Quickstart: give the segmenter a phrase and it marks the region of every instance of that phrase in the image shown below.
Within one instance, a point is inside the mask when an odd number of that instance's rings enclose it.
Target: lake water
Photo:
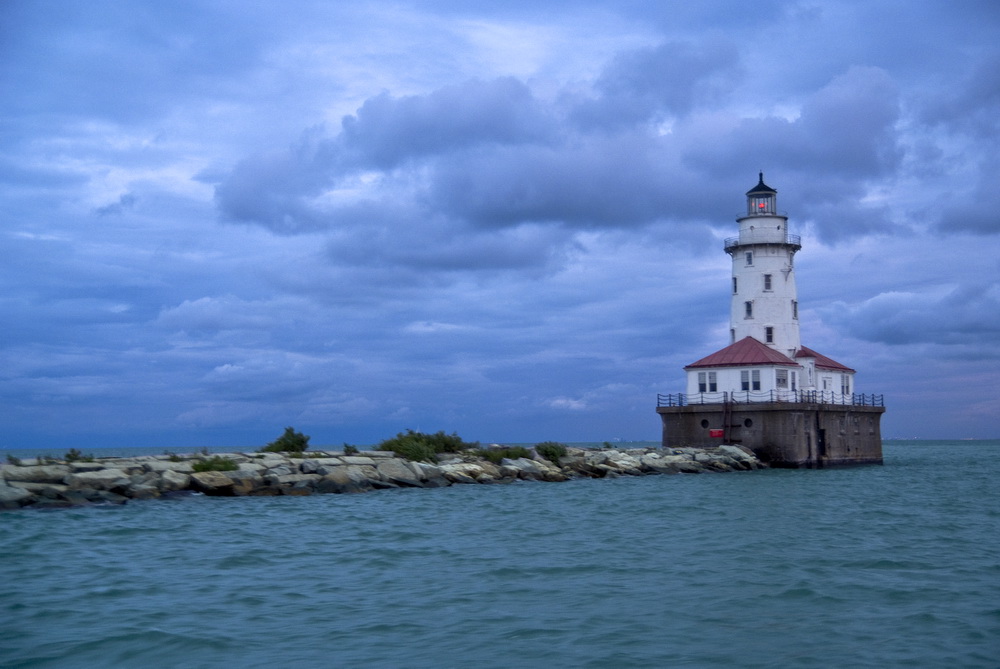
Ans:
[[[546,667],[999,667],[1000,656],[1000,441],[886,442],[883,467],[799,471],[785,470],[382,491],[365,494],[304,497],[208,498],[137,502],[125,506],[0,513],[0,666],[7,667]]]

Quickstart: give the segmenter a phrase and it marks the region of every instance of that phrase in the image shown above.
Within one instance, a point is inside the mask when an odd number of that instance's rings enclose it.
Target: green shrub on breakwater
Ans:
[[[476,450],[476,455],[494,464],[500,464],[503,459],[508,459],[531,458],[531,453],[529,449],[519,446],[509,447],[485,449]]]
[[[192,468],[194,472],[221,471],[234,471],[238,469],[238,465],[231,459],[220,456],[213,456],[213,457],[193,463]]]
[[[455,433],[448,435],[441,431],[434,434],[427,434],[407,429],[405,433],[399,433],[393,438],[382,441],[375,450],[394,452],[397,456],[414,461],[435,462],[437,453],[462,452],[478,446],[478,442],[465,442]]]
[[[293,427],[286,427],[284,433],[277,439],[258,451],[262,452],[302,453],[308,449],[308,444],[310,437],[299,432],[295,431]]]
[[[548,441],[535,444],[535,451],[541,456],[558,465],[559,463],[559,458],[564,457],[567,453],[567,446],[559,442]]]

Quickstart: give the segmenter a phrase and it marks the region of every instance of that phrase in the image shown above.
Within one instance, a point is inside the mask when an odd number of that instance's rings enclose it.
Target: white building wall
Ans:
[[[740,401],[756,400],[761,401],[769,398],[762,395],[784,399],[788,398],[784,396],[769,395],[774,391],[790,392],[800,390],[804,370],[799,366],[745,366],[698,368],[687,370],[687,395],[691,397],[698,396],[700,401],[708,402],[713,396],[715,403],[724,399],[723,393]],[[783,370],[786,381],[783,387],[778,386],[778,370]],[[743,371],[748,372],[749,391],[743,391]],[[700,374],[705,374],[705,391],[701,387]],[[759,389],[754,382],[755,378],[759,380]],[[712,384],[714,374],[714,391]]]

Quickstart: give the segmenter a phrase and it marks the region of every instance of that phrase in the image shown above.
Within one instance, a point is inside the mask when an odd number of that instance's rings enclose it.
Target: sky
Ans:
[[[0,17],[0,448],[245,447],[264,445],[293,425],[316,445],[373,444],[406,429],[443,431],[481,442],[659,440],[656,394],[684,392],[684,366],[728,344],[730,260],[722,248],[761,169],[802,244],[796,263],[803,344],[857,370],[857,392],[885,394],[884,438],[1000,438],[1000,2],[879,0],[644,2],[636,0],[326,2],[3,0]]]

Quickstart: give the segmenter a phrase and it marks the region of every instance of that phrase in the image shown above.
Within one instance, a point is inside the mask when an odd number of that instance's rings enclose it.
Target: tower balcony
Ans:
[[[724,250],[728,253],[741,246],[760,244],[784,244],[792,246],[794,251],[801,249],[801,239],[800,235],[790,234],[783,232],[777,233],[773,230],[762,229],[757,231],[745,231],[739,236],[724,239]]]

